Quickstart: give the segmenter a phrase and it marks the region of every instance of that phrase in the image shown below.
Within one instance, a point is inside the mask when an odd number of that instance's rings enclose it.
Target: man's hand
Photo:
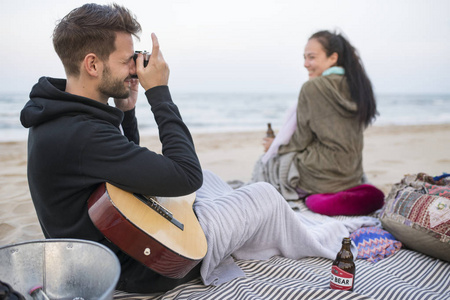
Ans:
[[[147,67],[144,67],[143,60],[143,55],[139,52],[136,62],[136,72],[138,76],[140,83],[145,90],[146,91],[151,88],[158,86],[164,85],[168,85],[169,73],[170,73],[168,65],[165,61],[159,47],[159,43],[156,35],[153,33],[151,34],[153,46],[152,51]]]
[[[138,79],[132,78],[130,81],[130,94],[128,98],[124,99],[114,99],[115,104],[116,108],[117,108],[125,112],[134,108],[136,104],[138,95],[139,81]]]

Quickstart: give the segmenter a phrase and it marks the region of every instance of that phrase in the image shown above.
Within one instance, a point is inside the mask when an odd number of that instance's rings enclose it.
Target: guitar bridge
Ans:
[[[156,197],[152,196],[148,196],[140,194],[133,193],[133,195],[146,205],[165,218],[177,227],[182,230],[184,230],[184,225],[179,221],[175,218],[174,218],[172,213],[160,204],[156,198]]]

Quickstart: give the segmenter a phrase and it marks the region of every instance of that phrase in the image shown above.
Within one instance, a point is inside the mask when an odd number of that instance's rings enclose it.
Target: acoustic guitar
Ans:
[[[108,183],[100,185],[94,192],[88,200],[88,213],[93,222],[106,238],[126,253],[149,268],[162,275],[173,278],[182,278],[203,259],[206,254],[207,248],[206,238],[193,210],[193,205],[195,198],[195,193],[180,197],[150,197],[125,191]]]

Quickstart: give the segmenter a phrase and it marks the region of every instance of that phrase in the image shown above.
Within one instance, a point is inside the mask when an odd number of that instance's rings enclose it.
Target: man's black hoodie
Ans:
[[[108,182],[130,192],[159,196],[177,196],[189,194],[197,190],[202,185],[202,170],[196,154],[191,136],[179,113],[177,106],[173,103],[167,86],[161,86],[150,89],[145,94],[153,112],[159,131],[163,154],[157,154],[144,147],[139,146],[139,136],[134,109],[124,113],[116,108],[97,101],[65,92],[66,80],[42,77],[30,92],[30,99],[21,112],[20,118],[23,126],[29,128],[28,147],[28,179],[31,196],[43,231],[46,238],[75,238],[91,240],[105,244],[115,251],[121,260],[123,274],[128,259],[106,240],[93,224],[88,215],[87,199],[100,183]],[[125,134],[120,133],[121,124]],[[130,290],[130,282],[125,290]]]

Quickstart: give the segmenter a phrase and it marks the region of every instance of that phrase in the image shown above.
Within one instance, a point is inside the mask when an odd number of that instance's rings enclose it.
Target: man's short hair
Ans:
[[[108,5],[86,4],[73,10],[62,19],[58,23],[53,32],[53,42],[54,48],[63,63],[67,76],[79,76],[80,72],[80,64],[88,53],[95,53],[102,60],[107,61],[110,55],[115,49],[116,32],[123,32],[131,34],[137,38],[141,31],[141,27],[132,13],[127,9],[116,4]]]

